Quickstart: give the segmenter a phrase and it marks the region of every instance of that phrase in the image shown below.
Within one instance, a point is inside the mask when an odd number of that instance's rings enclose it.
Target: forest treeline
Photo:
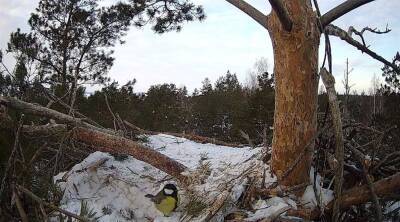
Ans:
[[[274,111],[274,82],[273,75],[267,72],[266,59],[262,58],[255,62],[254,70],[248,73],[248,81],[244,84],[238,81],[237,75],[228,71],[213,83],[207,77],[202,82],[202,86],[191,93],[184,87],[178,87],[174,83],[153,85],[146,92],[140,93],[135,92],[136,79],[122,85],[115,81],[106,81],[101,89],[88,93],[82,85],[77,91],[75,106],[76,111],[107,128],[117,129],[116,116],[143,129],[160,132],[172,132],[192,134],[214,138],[229,142],[235,142],[248,143],[245,134],[255,143],[261,143],[264,137],[271,142]],[[400,115],[397,111],[400,100],[397,77],[391,75],[390,71],[383,68],[383,76],[386,80],[384,85],[375,85],[368,94],[364,93],[343,94],[338,96],[342,103],[342,109],[346,106],[347,111],[346,118],[372,126],[400,125]],[[48,90],[44,90],[43,84],[27,83],[27,67],[21,63],[16,65],[14,79],[7,75],[0,75],[0,94],[18,97],[28,102],[33,102],[56,109],[68,114],[68,106],[57,104],[53,105],[49,103],[49,98],[56,95],[62,98],[62,90],[60,85],[50,86],[54,95],[49,94]],[[323,121],[327,107],[327,95],[320,89],[319,100],[319,119]]]

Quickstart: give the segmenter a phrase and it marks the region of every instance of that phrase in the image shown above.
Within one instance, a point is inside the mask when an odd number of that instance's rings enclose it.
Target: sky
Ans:
[[[207,17],[203,22],[193,22],[185,24],[181,32],[172,32],[160,35],[154,33],[148,26],[141,29],[133,27],[123,39],[126,43],[115,47],[115,62],[108,76],[122,84],[129,80],[136,79],[135,91],[140,92],[146,91],[152,85],[166,83],[174,83],[178,86],[185,86],[191,91],[195,88],[200,88],[203,80],[207,77],[213,82],[229,70],[237,75],[241,82],[245,82],[249,71],[257,59],[263,57],[268,60],[269,72],[273,71],[272,45],[267,31],[245,14],[223,0],[192,0],[197,4],[203,4]],[[387,24],[392,31],[384,35],[379,35],[368,33],[364,35],[370,48],[390,61],[400,49],[400,15],[397,11],[400,7],[400,0],[377,0],[352,11],[332,23],[346,30],[352,25],[359,30],[366,26],[384,30]],[[353,86],[353,90],[368,92],[373,75],[381,76],[382,64],[337,38],[331,37],[333,60],[333,73],[336,79],[336,87],[339,92],[343,91],[342,81],[347,57],[350,66],[353,70],[350,76],[350,82]],[[0,0],[0,48],[4,51],[11,32],[19,28],[25,31],[30,31],[27,24],[30,14],[38,4],[38,0]],[[248,2],[267,15],[271,10],[267,0],[248,0]],[[322,13],[345,1],[343,0],[319,0]],[[12,67],[12,59],[6,56],[6,63]],[[320,47],[320,57],[322,58],[324,50],[323,43]]]

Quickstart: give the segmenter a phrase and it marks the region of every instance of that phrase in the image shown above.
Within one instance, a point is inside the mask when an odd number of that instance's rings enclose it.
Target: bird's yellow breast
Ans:
[[[156,208],[164,214],[164,216],[170,216],[170,215],[175,208],[176,208],[177,204],[177,200],[175,198],[171,197],[167,196],[169,197],[164,198],[160,203],[161,204],[156,204]]]

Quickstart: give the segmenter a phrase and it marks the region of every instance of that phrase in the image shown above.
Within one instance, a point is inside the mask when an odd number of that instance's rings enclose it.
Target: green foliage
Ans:
[[[104,76],[111,67],[113,60],[112,55],[113,51],[108,48],[114,46],[119,39],[124,35],[128,29],[135,14],[131,6],[120,2],[108,7],[99,7],[96,0],[41,0],[34,14],[33,12],[29,21],[31,29],[31,33],[21,33],[20,30],[11,34],[10,42],[8,45],[8,52],[20,53],[25,57],[33,61],[37,61],[36,65],[40,70],[40,79],[53,85],[57,83],[67,84],[74,82],[75,77],[80,81],[104,82],[106,80]]]
[[[382,68],[383,73],[382,74],[382,75],[385,79],[386,84],[382,87],[382,91],[387,94],[396,93],[400,93],[400,82],[399,77],[400,79],[400,73],[398,73],[394,70],[386,65]],[[393,60],[393,64],[395,64],[399,69],[400,67],[400,55],[398,51],[397,53]]]
[[[153,23],[153,30],[158,33],[162,33],[173,30],[180,31],[182,28],[182,23],[195,20],[201,20],[205,19],[203,8],[201,6],[197,6],[190,2],[186,0],[130,0],[135,12],[139,15],[135,17],[134,24],[139,27],[143,26],[147,23]]]

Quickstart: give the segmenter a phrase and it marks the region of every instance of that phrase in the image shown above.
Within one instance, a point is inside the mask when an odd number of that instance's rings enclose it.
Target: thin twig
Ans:
[[[109,103],[108,98],[106,94],[104,94],[105,102],[108,109],[113,118],[113,120],[114,130],[117,131],[116,121],[117,121],[116,117],[111,108]]]
[[[383,221],[382,208],[379,202],[379,200],[374,188],[373,183],[369,175],[368,174],[367,166],[365,164],[365,156],[361,152],[351,145],[349,144],[348,146],[354,155],[355,155],[362,166],[363,170],[364,177],[367,183],[369,189],[372,195],[371,194],[376,211],[376,216],[377,221]]]
[[[62,209],[52,204],[48,203],[44,201],[39,197],[34,194],[34,193],[22,186],[18,185],[16,185],[16,187],[19,191],[24,193],[37,202],[41,205],[45,206],[51,209],[59,212],[65,215],[76,219],[80,221],[91,222],[87,218],[80,216],[68,211]]]
[[[8,160],[6,169],[5,169],[0,188],[0,200],[2,200],[2,196],[5,188],[7,179],[8,179],[11,168],[14,170],[15,161],[15,157],[17,153],[18,149],[20,132],[23,124],[24,115],[22,114],[20,118],[19,124],[15,135],[14,145],[12,151]]]

